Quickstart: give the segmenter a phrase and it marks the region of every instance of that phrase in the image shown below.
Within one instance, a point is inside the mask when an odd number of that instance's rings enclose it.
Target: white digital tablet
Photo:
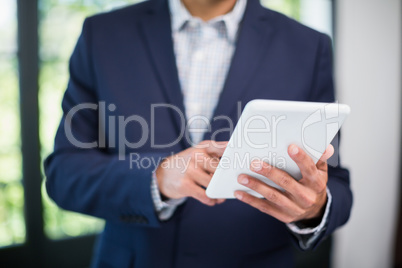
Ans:
[[[297,180],[301,179],[301,173],[295,162],[289,157],[287,150],[289,145],[296,144],[306,152],[316,163],[320,158],[339,130],[346,117],[351,112],[348,105],[336,103],[325,103],[264,100],[251,100],[245,107],[237,124],[216,170],[206,191],[207,196],[211,198],[234,198],[234,191],[241,190],[260,197],[258,193],[238,183],[237,179],[240,174],[247,174],[253,176],[274,187],[281,188],[267,178],[255,173],[250,170],[250,165],[253,160],[259,159],[287,172]]]

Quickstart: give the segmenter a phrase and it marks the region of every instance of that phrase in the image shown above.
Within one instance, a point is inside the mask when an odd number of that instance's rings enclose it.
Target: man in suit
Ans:
[[[153,0],[87,19],[70,62],[70,80],[62,104],[64,114],[56,136],[54,152],[46,159],[47,190],[51,198],[63,208],[106,219],[106,227],[100,237],[93,263],[93,267],[292,267],[293,261],[290,252],[291,239],[302,249],[312,249],[348,219],[352,202],[348,171],[340,167],[329,167],[325,162],[333,154],[333,147],[329,147],[316,166],[301,148],[291,145],[288,153],[301,169],[303,178],[298,182],[282,171],[263,162],[253,162],[251,168],[284,188],[284,192],[278,191],[249,176],[240,175],[238,182],[262,194],[266,198],[258,199],[243,192],[235,192],[236,200],[215,200],[207,197],[205,191],[238,117],[238,109],[254,98],[268,99],[333,102],[334,98],[330,39],[280,14],[264,8],[255,0]]]

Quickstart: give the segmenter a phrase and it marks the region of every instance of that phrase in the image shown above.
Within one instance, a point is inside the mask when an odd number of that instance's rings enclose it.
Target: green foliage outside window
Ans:
[[[17,61],[16,28],[17,30],[16,13],[16,6],[14,0],[6,0],[2,5],[0,12],[0,246],[21,243],[25,241],[25,227],[23,215],[23,208],[24,204],[22,183],[21,182],[22,174],[21,170],[22,166],[20,146],[20,135],[19,104]]]

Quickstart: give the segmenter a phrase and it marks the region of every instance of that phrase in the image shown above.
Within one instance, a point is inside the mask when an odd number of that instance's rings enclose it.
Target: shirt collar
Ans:
[[[235,5],[233,9],[229,13],[216,17],[212,19],[207,22],[208,24],[212,24],[219,21],[223,21],[225,23],[229,40],[234,41],[236,40],[240,22],[242,19],[246,8],[247,0],[237,0]],[[180,0],[169,0],[169,7],[171,16],[172,30],[174,32],[178,32],[183,29],[187,22],[192,21],[201,21],[201,19],[192,16],[185,7]]]

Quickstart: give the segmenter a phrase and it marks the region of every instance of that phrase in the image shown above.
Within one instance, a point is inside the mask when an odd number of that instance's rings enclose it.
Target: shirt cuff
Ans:
[[[296,223],[291,223],[287,224],[288,228],[299,241],[299,245],[303,250],[307,250],[311,248],[313,244],[317,241],[320,236],[325,230],[327,226],[328,221],[328,217],[332,200],[332,196],[329,189],[326,189],[327,195],[327,202],[324,214],[321,221],[319,225],[313,228],[301,228],[296,225]]]
[[[154,171],[152,175],[151,186],[151,193],[155,209],[158,216],[159,220],[164,221],[170,219],[172,216],[177,207],[178,206],[185,202],[186,198],[173,199],[169,199],[166,201],[162,201],[162,200],[158,186],[155,172]]]

